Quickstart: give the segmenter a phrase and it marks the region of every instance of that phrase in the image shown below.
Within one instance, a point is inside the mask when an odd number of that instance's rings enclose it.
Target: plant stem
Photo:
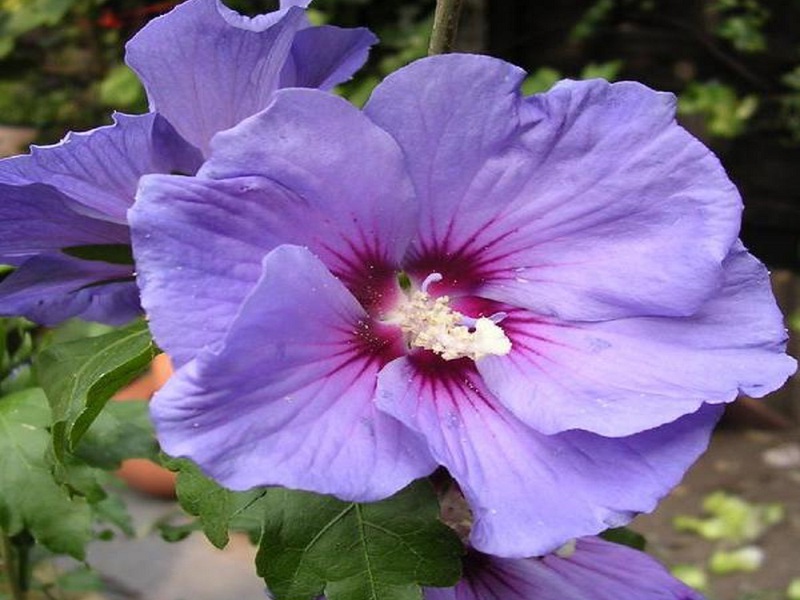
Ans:
[[[457,31],[460,13],[463,0],[437,0],[433,27],[428,52],[429,55],[441,54],[451,52]]]
[[[27,595],[20,584],[18,564],[16,558],[16,551],[9,536],[4,531],[0,531],[0,536],[2,539],[2,559],[10,593],[13,600],[25,600]]]

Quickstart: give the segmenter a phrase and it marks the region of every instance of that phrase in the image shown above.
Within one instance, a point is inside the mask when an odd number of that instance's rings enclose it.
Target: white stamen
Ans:
[[[442,277],[439,273],[433,273],[424,280],[420,291],[413,292],[408,300],[398,307],[388,322],[397,324],[406,335],[409,346],[431,350],[446,360],[452,360],[465,357],[476,360],[488,355],[505,355],[511,351],[511,342],[497,323],[506,317],[506,313],[497,313],[489,317],[472,318],[453,310],[449,304],[450,300],[448,296],[433,298],[427,293],[428,286],[434,282],[441,281]]]

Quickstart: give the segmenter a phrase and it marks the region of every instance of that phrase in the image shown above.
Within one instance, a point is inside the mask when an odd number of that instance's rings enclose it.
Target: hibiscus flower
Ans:
[[[383,81],[362,113],[340,98],[315,90],[280,90],[269,108],[212,139],[210,156],[194,177],[155,175],[145,177],[130,217],[143,302],[155,339],[180,368],[151,404],[159,440],[167,454],[190,457],[219,482],[234,489],[277,484],[365,502],[385,497],[442,464],[469,499],[475,521],[470,544],[483,552],[512,558],[546,554],[570,538],[594,534],[652,509],[704,449],[723,405],[743,392],[758,396],[780,386],[796,366],[784,353],[786,334],[764,267],[737,242],[741,198],[713,154],[674,122],[674,98],[635,83],[563,82],[546,94],[525,98],[519,92],[523,71],[487,56],[449,55],[420,60]]]

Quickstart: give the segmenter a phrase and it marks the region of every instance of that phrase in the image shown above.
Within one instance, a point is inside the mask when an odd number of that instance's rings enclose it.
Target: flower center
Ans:
[[[453,360],[465,357],[476,360],[488,355],[505,355],[511,351],[511,342],[498,324],[505,317],[505,313],[498,313],[489,317],[471,318],[450,308],[450,299],[447,295],[434,298],[428,293],[429,284],[442,280],[440,273],[433,273],[426,278],[419,290],[411,292],[405,302],[401,303],[389,317],[387,322],[399,326],[405,335],[409,346],[430,350],[446,360]]]

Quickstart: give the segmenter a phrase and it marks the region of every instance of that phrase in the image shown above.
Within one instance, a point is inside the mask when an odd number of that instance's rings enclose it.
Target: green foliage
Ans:
[[[771,527],[783,520],[784,516],[783,506],[779,504],[752,504],[737,496],[721,491],[717,491],[707,496],[703,502],[703,509],[709,517],[700,518],[684,515],[675,516],[674,523],[676,529],[696,534],[708,540],[726,540],[736,543],[755,541]]]
[[[84,546],[92,538],[90,509],[85,499],[73,497],[53,480],[45,455],[51,439],[47,429],[50,423],[50,413],[44,393],[37,389],[30,389],[0,398],[0,480],[4,484],[0,488],[0,527],[6,535],[13,536],[29,530],[37,541],[54,552],[68,554],[81,560],[84,556]]]
[[[75,0],[0,0],[0,59],[13,50],[17,38],[34,29],[46,25],[55,25],[60,21],[75,2]]]
[[[133,107],[140,108],[135,112],[146,112],[146,97],[144,89],[134,72],[123,63],[120,63],[110,69],[103,80],[99,84],[99,102],[110,108],[115,109],[122,107]]]
[[[600,78],[609,81],[614,81],[618,79],[624,63],[620,60],[614,60],[602,63],[589,63],[583,68],[580,75],[579,79],[589,79]]]
[[[248,511],[258,511],[259,501],[266,495],[266,490],[253,490],[245,492],[233,492],[222,487],[203,475],[199,468],[188,459],[168,459],[164,464],[169,468],[178,472],[176,491],[177,497],[183,509],[189,514],[197,517],[201,528],[211,543],[218,548],[224,548],[229,540],[229,528],[237,529],[238,519]],[[254,523],[250,521],[255,529],[260,530],[260,512]]]
[[[583,41],[595,34],[598,28],[609,16],[616,4],[615,0],[596,0],[584,14],[578,23],[574,26],[570,35],[570,39],[574,41]]]
[[[675,577],[691,587],[703,591],[708,589],[709,583],[708,576],[703,569],[694,565],[683,564],[676,565],[669,570]]]
[[[30,365],[30,361],[34,346],[32,333],[35,326],[24,319],[8,319],[0,318],[0,396],[34,386]]]
[[[600,534],[603,539],[638,550],[644,551],[646,546],[646,540],[644,536],[626,527],[620,527],[607,530]]]
[[[533,72],[523,81],[522,88],[523,95],[530,95],[547,91],[560,80],[564,78],[563,74],[556,70],[548,67],[543,67]],[[578,77],[580,80],[600,78],[610,81],[614,81],[618,76],[623,66],[622,61],[616,60],[603,63],[590,63],[584,67]]]
[[[786,592],[787,600],[800,600],[800,577],[799,577],[792,580],[789,585]]]
[[[159,450],[152,424],[149,418],[147,401],[136,401],[129,400],[122,402],[110,402],[101,412],[83,437],[75,450],[75,456],[89,465],[106,470],[118,469],[122,461],[129,458],[146,458],[157,462]]]
[[[328,600],[408,600],[422,598],[419,585],[438,586],[453,586],[460,576],[461,545],[454,533],[438,520],[438,502],[428,482],[417,482],[391,498],[381,502],[366,504],[339,501],[331,497],[281,489],[269,489],[264,499],[265,521],[257,562],[258,571],[278,600],[306,600],[325,594]]]
[[[523,95],[531,95],[547,91],[563,77],[560,72],[554,69],[547,67],[543,67],[529,74],[523,82],[522,87],[522,91]]]
[[[57,460],[63,460],[66,453],[75,450],[81,438],[99,414],[113,394],[144,371],[158,352],[143,321],[138,321],[128,326],[103,335],[50,346],[39,355],[36,363],[39,380],[47,395],[53,411],[53,446]]]
[[[716,82],[702,83],[696,82],[689,85],[679,100],[679,114],[686,115],[702,115],[709,134],[723,138],[734,138],[742,133],[748,120],[752,117],[758,106],[758,100],[756,96],[750,95],[740,98],[732,87]]]
[[[710,12],[719,18],[715,32],[719,37],[728,41],[739,51],[747,53],[756,53],[766,50],[767,45],[763,30],[769,18],[769,11],[757,0],[717,0],[710,4]]]
[[[716,575],[725,575],[738,572],[754,572],[760,568],[764,559],[764,554],[763,550],[755,546],[747,546],[733,550],[718,550],[713,553],[709,560],[709,570]]]

